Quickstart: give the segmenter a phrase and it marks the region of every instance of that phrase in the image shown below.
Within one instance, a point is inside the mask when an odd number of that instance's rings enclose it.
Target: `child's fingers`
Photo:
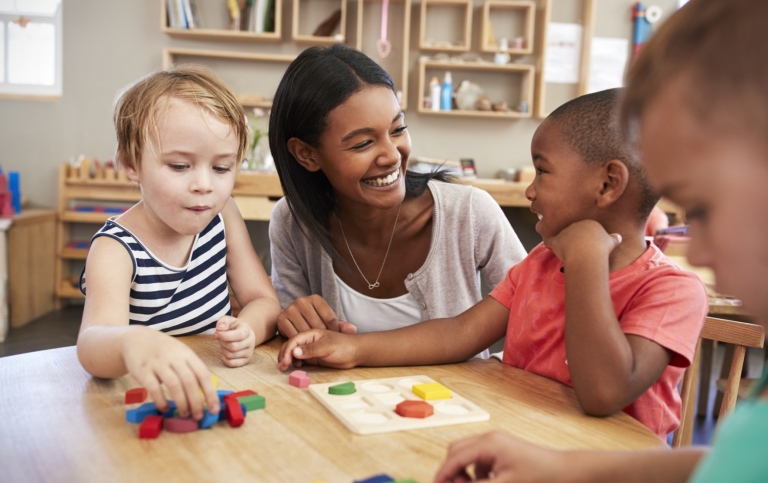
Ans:
[[[294,349],[312,340],[315,331],[308,331],[306,332],[302,332],[293,337],[283,344],[278,355],[278,365],[280,370],[283,371],[289,367],[294,358]]]
[[[140,375],[135,375],[139,385],[147,389],[147,392],[152,401],[154,401],[159,410],[163,411],[168,408],[168,404],[162,390],[161,381],[153,372],[147,372],[146,374]]]
[[[188,417],[190,410],[190,404],[188,398],[188,393],[185,391],[184,386],[177,373],[172,367],[163,367],[156,370],[157,376],[168,391],[172,399],[176,404],[177,409],[181,417]]]
[[[232,324],[228,330],[224,331],[217,331],[216,334],[218,340],[225,343],[230,342],[238,342],[247,339],[251,331],[244,322],[237,321]]]
[[[229,367],[242,367],[250,362],[250,356],[248,357],[243,357],[229,358],[223,357],[222,359],[225,365]]]
[[[222,331],[228,331],[237,320],[235,317],[224,315],[219,318],[217,322],[216,329],[217,332]]]
[[[250,358],[253,353],[253,349],[250,347],[246,347],[239,350],[234,350],[236,351],[229,350],[222,348],[222,356],[226,359]]]
[[[353,324],[348,322],[342,321],[340,321],[339,324],[338,329],[339,327],[339,332],[346,334],[356,334],[357,332],[357,327]]]
[[[194,383],[196,396],[202,388],[203,397],[210,413],[217,414],[220,410],[218,394],[213,384],[212,376],[210,372],[203,362],[198,357],[187,362],[188,366],[192,373],[195,379]]]

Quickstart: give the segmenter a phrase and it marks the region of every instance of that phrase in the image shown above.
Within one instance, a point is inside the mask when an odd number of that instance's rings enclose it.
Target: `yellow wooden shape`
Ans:
[[[417,384],[412,386],[412,392],[421,398],[425,400],[448,399],[452,397],[450,390],[441,384],[436,382],[432,383]]]

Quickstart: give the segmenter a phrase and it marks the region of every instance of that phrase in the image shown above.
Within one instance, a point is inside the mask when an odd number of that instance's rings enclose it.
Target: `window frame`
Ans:
[[[0,11],[0,22],[3,23],[2,57],[4,77],[0,83],[0,99],[60,100],[63,94],[63,0],[58,3],[55,15],[49,16],[25,13],[21,11],[14,13],[7,13],[8,11]],[[21,17],[27,18],[29,22],[50,24],[54,26],[55,47],[54,52],[54,85],[14,84],[9,82],[8,57],[9,39],[9,24]]]

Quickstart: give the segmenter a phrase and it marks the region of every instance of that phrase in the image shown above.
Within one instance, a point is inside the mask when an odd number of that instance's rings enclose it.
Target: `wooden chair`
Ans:
[[[685,372],[681,387],[682,411],[680,427],[676,430],[673,436],[672,447],[691,445],[696,396],[696,383],[699,377],[701,348],[702,338],[735,345],[734,356],[731,365],[719,417],[718,424],[729,414],[733,411],[738,394],[741,375],[747,347],[763,348],[765,336],[762,326],[754,324],[710,317],[707,317],[701,332],[692,364]]]

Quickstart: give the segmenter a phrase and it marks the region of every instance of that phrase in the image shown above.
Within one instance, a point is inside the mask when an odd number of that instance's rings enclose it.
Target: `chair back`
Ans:
[[[734,356],[730,368],[722,404],[719,415],[718,424],[733,411],[735,406],[747,347],[763,348],[765,335],[762,325],[716,318],[707,317],[702,328],[692,364],[686,369],[682,382],[681,388],[682,410],[680,427],[674,432],[672,446],[677,447],[691,444],[695,402],[696,398],[696,386],[699,378],[701,343],[702,338],[719,342],[731,344],[735,346]]]

